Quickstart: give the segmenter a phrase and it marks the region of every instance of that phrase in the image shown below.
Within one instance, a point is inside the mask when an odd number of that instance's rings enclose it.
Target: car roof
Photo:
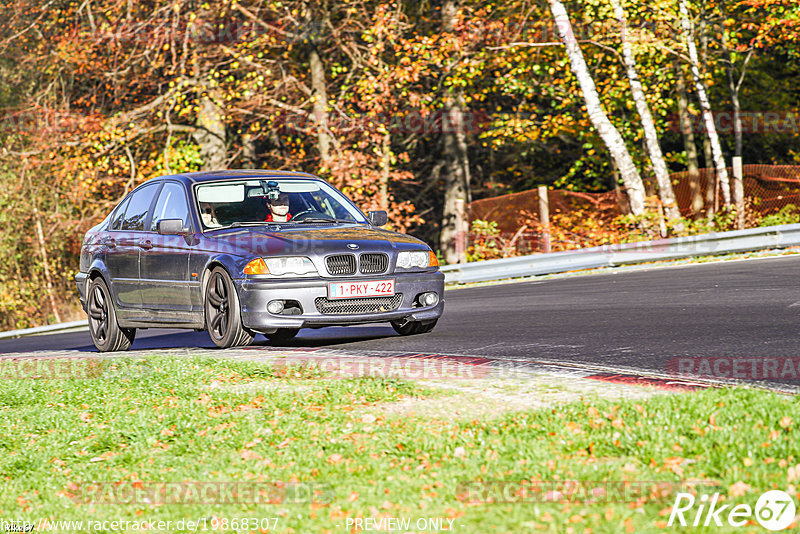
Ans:
[[[178,180],[187,185],[223,179],[271,178],[286,178],[316,180],[321,180],[321,178],[307,173],[291,171],[267,170],[234,170],[205,171],[199,172],[190,172],[172,175],[161,176],[153,180],[166,179]]]

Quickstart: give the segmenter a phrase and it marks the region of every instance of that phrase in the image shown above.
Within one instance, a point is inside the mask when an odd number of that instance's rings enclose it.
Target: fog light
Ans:
[[[273,300],[268,303],[267,308],[268,312],[275,314],[280,314],[284,309],[284,302],[280,300]]]
[[[420,298],[420,302],[425,306],[433,306],[437,304],[439,300],[438,295],[434,292],[430,292],[428,293],[424,293]]]

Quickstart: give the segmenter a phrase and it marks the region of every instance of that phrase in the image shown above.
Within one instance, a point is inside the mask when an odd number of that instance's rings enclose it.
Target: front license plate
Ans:
[[[386,296],[393,296],[395,293],[395,287],[393,278],[388,280],[384,280],[361,282],[349,282],[329,283],[328,288],[328,298],[333,299]]]

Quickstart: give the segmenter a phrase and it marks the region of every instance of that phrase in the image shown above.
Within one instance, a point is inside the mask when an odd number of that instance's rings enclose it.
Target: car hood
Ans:
[[[428,250],[427,246],[423,241],[408,235],[361,225],[316,226],[312,225],[279,227],[277,225],[219,230],[207,235],[213,236],[215,241],[228,243],[244,254],[273,255],[326,255],[339,253],[382,252],[389,253],[396,249],[407,249]]]

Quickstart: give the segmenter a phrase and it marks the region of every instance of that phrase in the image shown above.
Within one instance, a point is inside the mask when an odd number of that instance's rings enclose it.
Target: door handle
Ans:
[[[152,244],[151,240],[140,240],[138,244],[139,247],[146,250],[153,248],[153,244]]]

